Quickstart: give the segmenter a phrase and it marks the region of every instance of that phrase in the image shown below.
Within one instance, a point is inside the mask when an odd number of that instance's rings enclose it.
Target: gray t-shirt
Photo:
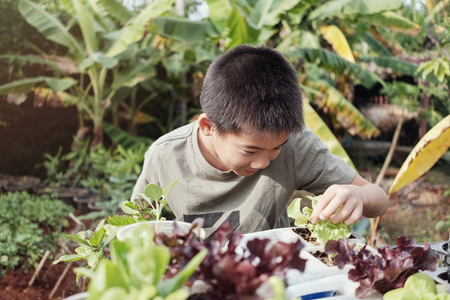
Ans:
[[[233,171],[223,172],[210,165],[202,155],[198,143],[198,124],[195,122],[179,128],[161,137],[152,144],[146,154],[142,172],[137,182],[131,199],[135,199],[136,194],[143,192],[145,186],[149,183],[157,184],[164,188],[176,179],[180,180],[166,197],[169,205],[178,220],[191,222],[198,217],[205,218],[204,226],[207,236],[211,235],[225,222],[230,222],[234,230],[247,233],[281,227],[289,226],[286,207],[294,190],[304,190],[316,194],[322,194],[331,184],[350,184],[357,172],[336,155],[331,154],[328,149],[312,131],[307,129],[300,133],[290,136],[287,143],[283,145],[277,158],[271,161],[269,166],[248,177],[237,176]]]

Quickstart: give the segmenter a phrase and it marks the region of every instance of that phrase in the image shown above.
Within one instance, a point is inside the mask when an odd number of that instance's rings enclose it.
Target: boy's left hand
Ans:
[[[351,225],[357,222],[363,216],[370,218],[376,217],[381,215],[386,211],[388,204],[388,197],[384,190],[376,184],[370,183],[359,175],[356,174],[350,185],[332,185],[326,190],[317,204],[311,216],[311,222],[315,223],[319,220],[325,220],[330,219],[334,224],[342,221],[347,225]]]
[[[363,215],[364,204],[365,198],[362,192],[362,188],[360,186],[349,184],[351,185],[332,185],[326,190],[318,202],[311,216],[311,222],[315,223],[319,220],[325,220],[330,219],[334,224],[342,221],[347,225],[351,225],[357,222]]]

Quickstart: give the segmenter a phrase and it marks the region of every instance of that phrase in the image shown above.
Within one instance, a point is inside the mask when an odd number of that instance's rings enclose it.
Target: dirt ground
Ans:
[[[80,266],[83,261],[78,261],[71,263],[64,263],[52,264],[55,258],[49,255],[42,267],[38,272],[30,287],[30,282],[36,270],[30,270],[27,272],[20,268],[12,271],[8,271],[4,277],[0,277],[0,300],[60,300],[80,292],[85,291],[86,281],[81,279],[78,284],[76,281],[76,275],[72,269]],[[64,230],[66,234],[74,234],[82,229],[72,219],[68,218],[69,223],[69,227]],[[68,254],[67,250],[72,252],[70,254],[76,253],[72,250],[78,245],[75,243],[66,243],[64,251],[61,247],[54,256],[58,257],[63,254]],[[82,221],[87,229],[93,221],[90,220]],[[76,210],[75,215],[80,215]]]
[[[449,240],[449,228],[444,228],[439,231],[435,230],[436,223],[440,221],[445,221],[447,216],[450,216],[450,178],[445,173],[438,171],[429,171],[423,176],[405,187],[399,191],[390,195],[390,203],[386,213],[382,216],[378,233],[379,238],[388,244],[395,244],[396,237],[402,235],[414,239],[420,243],[426,240],[428,242]],[[387,192],[393,181],[398,169],[391,168],[387,171],[384,179],[380,186]],[[373,171],[360,171],[360,174],[367,179],[371,179],[375,180],[377,173]]]
[[[71,265],[60,283],[58,288],[53,292],[52,297],[49,297],[67,265],[63,264],[52,265],[50,260],[47,261],[34,282],[32,286],[28,286],[29,282],[33,275],[34,271],[31,271],[26,274],[21,268],[7,273],[5,277],[0,280],[0,300],[43,300],[50,299],[55,300],[63,299],[80,291],[80,289],[77,285],[75,279],[75,274],[73,271],[73,265]]]

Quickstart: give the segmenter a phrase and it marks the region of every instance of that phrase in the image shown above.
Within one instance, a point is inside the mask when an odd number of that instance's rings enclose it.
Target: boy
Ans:
[[[164,188],[175,180],[180,180],[167,196],[168,204],[178,220],[190,222],[199,217],[204,218],[204,226],[207,236],[212,234],[225,222],[230,222],[234,230],[245,233],[289,226],[286,208],[293,192],[297,189],[323,195],[312,216],[312,223],[330,218],[334,222],[345,221],[349,226],[363,217],[375,217],[384,213],[388,201],[386,193],[379,187],[366,181],[337,156],[331,154],[314,133],[304,127],[302,115],[302,99],[295,69],[281,54],[270,48],[241,45],[227,52],[215,60],[207,71],[200,98],[202,113],[196,122],[177,129],[154,142],[146,153],[143,170],[134,189],[132,199],[149,183],[159,184]]]

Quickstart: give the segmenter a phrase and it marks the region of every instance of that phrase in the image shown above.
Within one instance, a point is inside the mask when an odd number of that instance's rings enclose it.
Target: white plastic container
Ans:
[[[264,238],[269,239],[275,241],[281,241],[287,243],[291,243],[300,240],[305,244],[305,249],[317,249],[315,248],[325,245],[318,244],[314,244],[306,241],[298,234],[293,231],[296,227],[290,227],[288,228],[283,228],[273,229],[262,231],[252,233],[244,234],[244,240],[249,240],[254,238],[258,238],[262,239]],[[366,242],[365,238],[361,235],[355,232],[352,232],[352,238],[349,238],[349,242],[359,244],[365,244]]]
[[[86,300],[88,297],[88,293],[86,292],[82,292],[84,293],[78,293],[73,295],[66,298],[63,299],[65,300]]]
[[[359,283],[349,280],[346,274],[337,274],[339,275],[328,276],[320,279],[289,286],[286,289],[287,298],[298,297],[302,297],[310,299],[317,299],[319,296],[321,300],[328,299],[332,300],[345,299],[360,299],[355,296],[355,292],[359,285]],[[382,299],[382,294],[374,292],[363,299]],[[311,296],[315,294],[316,298]]]
[[[154,227],[157,232],[165,233],[169,233],[173,232],[173,229],[175,225],[183,229],[187,232],[191,229],[192,225],[191,223],[169,220],[163,220],[159,221],[153,221],[141,222],[127,225],[118,230],[117,235],[116,235],[119,241],[124,241],[126,236],[130,233],[131,229],[135,228],[141,224],[149,224]],[[195,228],[193,232],[201,239],[205,239],[205,232],[203,228]]]

